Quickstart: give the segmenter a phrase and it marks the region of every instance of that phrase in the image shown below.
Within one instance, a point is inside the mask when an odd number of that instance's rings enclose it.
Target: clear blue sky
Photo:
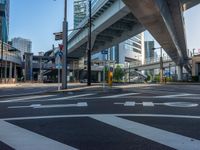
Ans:
[[[19,37],[26,38],[31,40],[33,45],[32,50],[35,53],[42,51],[46,51],[52,48],[52,44],[58,44],[54,40],[53,32],[58,32],[62,30],[63,13],[63,9],[64,0],[11,0],[10,13],[10,31],[9,35],[10,39],[14,37]],[[199,5],[189,10],[185,13],[186,31],[187,38],[188,44],[188,48],[191,49],[196,48],[196,49],[200,48],[200,5]],[[68,13],[69,29],[73,28],[73,0],[68,0]],[[144,39],[150,40],[153,38],[150,36],[148,36]]]

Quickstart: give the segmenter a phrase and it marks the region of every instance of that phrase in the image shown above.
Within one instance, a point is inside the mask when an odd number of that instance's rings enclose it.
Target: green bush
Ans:
[[[123,75],[124,77],[124,72],[122,68],[118,65],[117,66],[114,71],[113,77],[114,81],[115,79],[118,83],[121,79],[122,81]]]

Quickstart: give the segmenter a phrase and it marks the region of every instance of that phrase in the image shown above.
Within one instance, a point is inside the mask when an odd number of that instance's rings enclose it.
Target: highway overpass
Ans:
[[[200,3],[200,0],[148,0],[150,1],[142,0],[134,0],[134,4],[132,0],[101,0],[96,3],[93,7],[92,14],[92,40],[93,52],[97,52],[104,49],[115,45],[121,42],[146,30],[147,29],[154,37],[165,50],[167,53],[176,64],[180,66],[178,71],[182,73],[182,65],[190,72],[191,71],[191,67],[187,61],[187,51],[185,31],[183,13],[186,10]],[[86,26],[89,18],[85,18],[81,23],[79,27],[83,27],[85,28],[72,32],[69,37],[69,56],[74,57],[81,57],[85,56],[87,48],[88,36],[88,29],[84,26]]]

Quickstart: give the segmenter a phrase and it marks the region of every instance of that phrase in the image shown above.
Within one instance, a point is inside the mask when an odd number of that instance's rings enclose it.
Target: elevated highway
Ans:
[[[183,16],[183,12],[200,3],[200,0],[148,0],[150,1],[142,0],[134,0],[134,4],[132,0],[102,0],[97,2],[93,7],[92,12],[92,37],[93,53],[115,45],[121,42],[146,30],[147,29],[154,37],[165,50],[167,53],[176,64],[180,66],[179,72],[181,72],[183,65],[190,73],[191,67],[188,62],[186,39],[185,32],[185,25]],[[69,56],[74,57],[83,57],[86,53],[87,47],[87,43],[88,29],[86,28],[88,20],[86,17],[81,23],[79,27],[84,29],[72,32],[69,37]]]

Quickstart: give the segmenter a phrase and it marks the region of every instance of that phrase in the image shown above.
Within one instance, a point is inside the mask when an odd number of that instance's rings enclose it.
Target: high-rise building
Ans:
[[[145,34],[141,33],[127,40],[116,45],[112,47],[107,49],[108,53],[105,55],[100,53],[92,55],[92,59],[106,60],[110,60],[114,61],[118,64],[122,64],[126,65],[133,64],[131,65],[138,64],[143,64],[144,62],[144,35]]]
[[[21,54],[22,59],[24,54],[25,53],[31,53],[32,47],[32,42],[30,40],[21,38],[19,37],[15,38],[13,38],[12,41],[12,46],[17,49],[20,50]]]
[[[1,38],[0,40],[4,39],[2,40],[5,42],[9,41],[8,40],[9,26],[9,9],[10,1],[8,0],[0,0],[0,31],[1,29],[0,34],[0,38]]]
[[[74,0],[74,28],[77,28],[81,21],[86,17],[87,13],[87,0]]]
[[[145,41],[145,60],[148,64],[151,60],[154,60],[154,49],[153,51],[154,45],[154,41]]]

